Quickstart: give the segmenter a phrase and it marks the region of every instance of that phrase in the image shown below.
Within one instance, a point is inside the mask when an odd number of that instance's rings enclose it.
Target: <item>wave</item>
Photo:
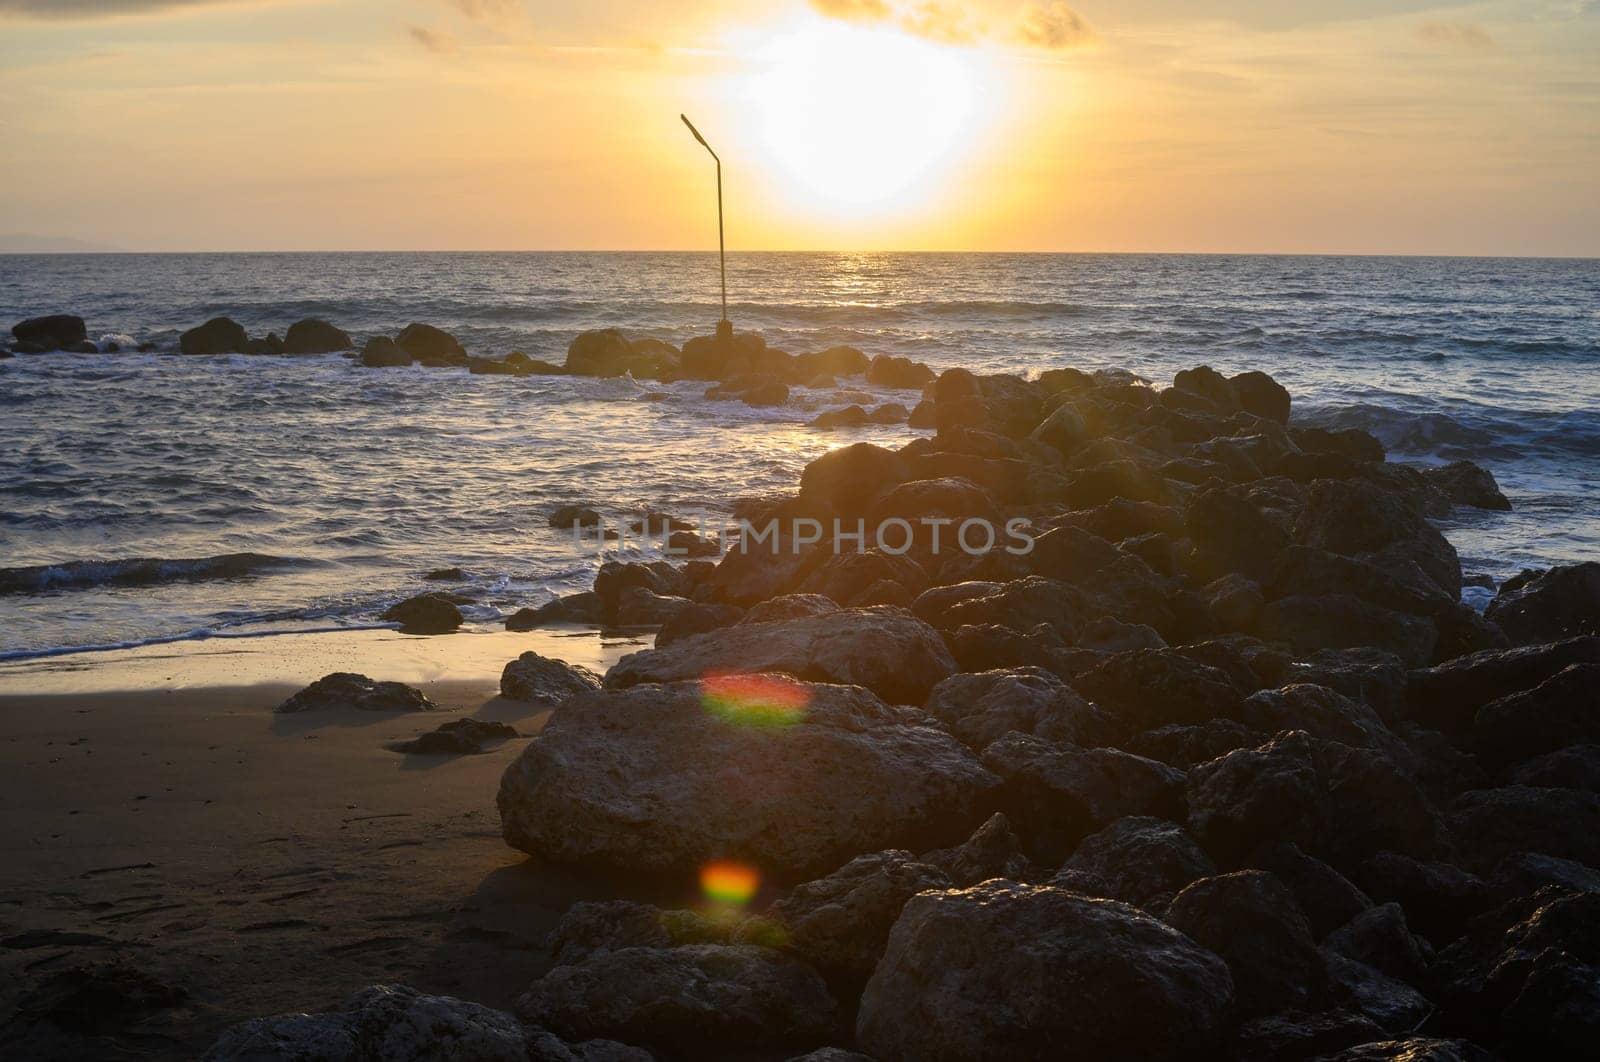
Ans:
[[[394,629],[398,624],[388,623],[355,624],[280,630],[224,633],[214,628],[204,627],[173,634],[95,644],[0,651],[0,662],[16,662],[84,653],[107,652],[180,642],[214,639],[221,640],[285,636],[301,634],[340,633],[349,631]]]
[[[0,595],[30,594],[59,589],[79,589],[103,586],[143,586],[178,582],[241,578],[277,569],[297,566],[305,563],[294,559],[247,552],[199,558],[139,558],[112,560],[77,560],[53,564],[0,569]]]
[[[1497,410],[1498,416],[1470,416],[1433,412],[1419,412],[1366,403],[1352,405],[1315,407],[1295,413],[1295,425],[1331,428],[1358,428],[1372,433],[1391,453],[1436,456],[1454,460],[1462,458],[1518,458],[1541,454],[1600,456],[1600,416],[1580,412],[1540,413]]]

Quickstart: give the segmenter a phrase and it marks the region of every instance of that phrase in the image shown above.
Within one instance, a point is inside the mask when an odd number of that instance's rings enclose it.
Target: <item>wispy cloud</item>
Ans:
[[[468,18],[486,22],[505,22],[513,20],[521,16],[523,12],[522,0],[443,0],[446,4]]]
[[[1027,46],[1051,50],[1064,50],[1082,46],[1093,40],[1094,34],[1085,20],[1063,0],[1030,0],[1021,11],[1016,31],[1017,38]]]
[[[273,0],[0,0],[0,18],[9,16],[45,20],[90,20],[117,16],[146,15],[218,6],[268,2]]]
[[[810,0],[812,8],[822,15],[839,20],[863,22],[886,21],[892,17],[893,11],[885,0]]]
[[[407,24],[407,33],[414,43],[425,50],[435,54],[452,54],[458,50],[459,46],[455,38],[444,32],[413,24]]]
[[[1460,22],[1427,22],[1417,28],[1417,37],[1430,44],[1470,51],[1491,51],[1497,47],[1495,40],[1484,28],[1474,23]]]
[[[917,36],[940,43],[964,45],[975,43],[981,35],[981,30],[961,8],[929,0],[899,15],[898,23],[902,29]]]

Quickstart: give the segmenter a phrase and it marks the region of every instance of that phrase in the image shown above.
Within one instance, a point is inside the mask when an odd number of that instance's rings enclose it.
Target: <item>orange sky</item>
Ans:
[[[1370,0],[1105,0],[795,0],[791,2],[591,0],[581,5],[507,0],[0,0],[0,229],[146,250],[676,248],[715,246],[711,161],[676,120],[686,110],[725,158],[730,248],[1305,252],[1600,255],[1600,4],[1593,0],[1436,5]]]

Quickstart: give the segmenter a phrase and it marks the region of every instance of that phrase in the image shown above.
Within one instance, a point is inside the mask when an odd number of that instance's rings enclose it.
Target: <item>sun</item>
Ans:
[[[761,49],[759,70],[749,92],[765,150],[804,195],[819,206],[849,209],[907,202],[932,190],[955,159],[974,118],[977,68],[969,50],[942,46],[889,29],[829,23],[788,32]]]

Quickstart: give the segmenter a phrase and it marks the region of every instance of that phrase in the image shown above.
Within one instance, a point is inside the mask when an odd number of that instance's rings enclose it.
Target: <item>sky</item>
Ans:
[[[716,247],[715,164],[678,120],[686,112],[722,158],[729,249],[1600,255],[1600,0],[1511,0],[1451,5],[1389,0],[583,0],[0,0],[0,230],[140,250],[682,249]]]

